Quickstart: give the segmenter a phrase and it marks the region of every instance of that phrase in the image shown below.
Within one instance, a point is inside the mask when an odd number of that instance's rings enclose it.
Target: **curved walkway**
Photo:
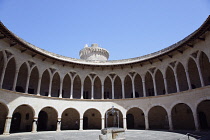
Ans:
[[[24,133],[19,133],[8,135],[2,135],[0,136],[0,140],[50,140],[84,140],[82,139],[89,140],[98,140],[101,132],[100,130],[88,130],[82,131],[72,130],[74,131],[69,131],[53,132],[47,131],[49,132],[45,132],[31,133],[32,132]],[[183,140],[187,140],[187,136],[184,136],[184,134],[173,132],[158,131],[146,130],[128,130],[125,132],[126,138],[126,140],[179,140],[177,139]],[[197,140],[194,138],[190,137],[190,140]]]

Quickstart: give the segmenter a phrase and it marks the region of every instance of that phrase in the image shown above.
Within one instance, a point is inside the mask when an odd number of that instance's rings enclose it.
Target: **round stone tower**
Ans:
[[[88,47],[87,43],[84,48],[81,51],[80,49],[79,56],[80,54],[80,59],[88,60],[101,61],[107,61],[109,57],[109,52],[105,49],[98,46],[98,44],[92,44],[91,47]]]

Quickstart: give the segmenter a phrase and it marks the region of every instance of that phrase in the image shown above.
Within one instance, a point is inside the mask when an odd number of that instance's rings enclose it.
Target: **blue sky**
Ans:
[[[85,44],[91,45],[93,43],[97,43],[102,47],[108,50],[110,54],[110,60],[126,59],[140,56],[155,52],[171,45],[182,39],[194,31],[203,23],[210,13],[210,0],[128,0],[49,0],[0,0],[0,19],[8,29],[20,37],[36,46],[51,52],[70,57],[79,58],[79,51],[83,48]]]

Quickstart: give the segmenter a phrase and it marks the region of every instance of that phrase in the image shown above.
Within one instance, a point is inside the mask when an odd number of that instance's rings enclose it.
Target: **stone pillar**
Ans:
[[[146,96],[146,91],[145,82],[146,81],[142,80],[143,90],[143,94],[145,98]]]
[[[168,89],[166,77],[164,77],[164,82],[165,90],[165,94],[168,94]]]
[[[81,99],[83,99],[83,84],[81,84]]]
[[[61,118],[58,118],[57,123],[57,130],[55,131],[61,131]]]
[[[114,99],[114,81],[111,81],[112,85],[112,99]]]
[[[27,79],[26,84],[25,93],[28,93],[28,89],[29,85],[30,76],[31,70],[27,76]]]
[[[135,98],[135,90],[134,79],[132,77],[132,88],[133,94],[133,98]]]
[[[70,92],[70,99],[73,99],[73,87],[74,89],[73,85],[73,81],[71,81],[71,85],[70,89],[71,87]]]
[[[32,130],[33,134],[35,132],[37,132],[37,127],[38,121],[38,117],[34,117],[33,123],[32,126]]]
[[[177,74],[178,73],[174,72],[175,76],[175,80],[176,84],[177,92],[181,92],[180,91],[178,80]]]
[[[185,70],[187,80],[188,84],[188,85],[189,90],[193,89],[192,88],[190,79],[189,74],[187,70]]]
[[[101,88],[101,99],[104,99],[104,85],[102,83]]]
[[[4,131],[3,135],[9,135],[10,133],[9,134],[10,130],[10,129],[12,117],[7,117],[5,124]]]
[[[101,129],[104,129],[105,127],[105,118],[102,117],[101,120]]]
[[[63,86],[63,81],[61,79],[60,85],[59,98],[62,98]]]
[[[197,66],[200,79],[201,83],[202,88],[204,86],[204,82],[202,74],[199,63]],[[197,63],[196,62],[196,64],[197,64]]]
[[[195,124],[195,127],[196,131],[200,131],[199,122],[198,124],[198,119],[196,111],[193,111],[193,116]]]
[[[12,90],[15,91],[17,90],[15,90],[18,76],[19,70],[17,70],[15,74],[14,81],[13,82],[13,86]]]
[[[48,93],[48,97],[51,97],[51,93],[52,85],[52,78],[50,76],[49,88]]]
[[[154,96],[158,96],[157,95],[156,82],[154,76],[152,76],[153,83],[154,91]]]
[[[171,115],[168,113],[168,118],[169,126],[169,130],[172,131],[173,130],[173,126],[172,119]]]
[[[94,83],[92,83],[91,90],[91,99],[94,99]]]
[[[38,95],[40,95],[41,82],[42,77],[39,77],[38,81],[37,94]]]
[[[123,118],[123,127],[126,131],[127,129],[127,125],[126,118]]]
[[[122,81],[122,99],[125,99],[125,95],[124,82],[124,78]]]
[[[83,130],[83,118],[80,118],[80,126],[79,130]]]
[[[149,130],[149,126],[148,115],[145,115],[145,129],[148,130]]]
[[[0,84],[0,88],[2,88],[4,78],[5,74],[6,66],[5,63],[2,71]]]

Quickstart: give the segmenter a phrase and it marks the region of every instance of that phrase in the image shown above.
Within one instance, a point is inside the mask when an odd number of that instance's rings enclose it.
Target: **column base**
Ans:
[[[32,131],[32,133],[37,133],[37,131]]]
[[[3,133],[3,135],[10,135],[10,133]]]

